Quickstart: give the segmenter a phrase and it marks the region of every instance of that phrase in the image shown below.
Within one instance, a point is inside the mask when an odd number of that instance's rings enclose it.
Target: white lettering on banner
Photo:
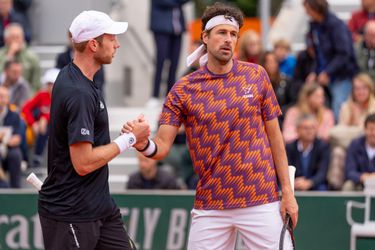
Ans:
[[[169,223],[170,221],[169,226],[167,242],[167,249],[182,249],[184,245],[185,239],[185,230],[188,214],[186,210],[184,209],[173,209],[172,208]]]
[[[42,231],[40,221],[39,216],[40,215],[36,214],[30,219],[33,221],[34,225],[34,231],[33,229],[34,235],[34,244],[35,248],[39,249],[43,249],[44,247]]]
[[[9,222],[9,220],[7,216],[5,215],[1,215],[0,218],[0,227],[1,229],[1,224],[8,224]],[[0,249],[2,249],[1,244],[0,245]]]
[[[9,231],[6,236],[6,243],[10,248],[17,249],[29,249],[30,247],[28,241],[28,227],[29,225],[27,219],[23,216],[19,215],[15,215],[10,217],[10,223],[18,223],[18,226],[17,226],[10,230]],[[16,242],[18,238],[19,242]]]
[[[156,208],[152,209],[153,208],[145,208],[144,211],[144,221],[145,227],[144,225],[145,232],[143,245],[143,249],[147,250],[152,249],[153,238],[155,229],[161,213],[161,209],[160,208]]]
[[[9,229],[4,232],[4,230],[0,231],[4,237],[5,242],[0,241],[0,242],[5,243],[5,249],[44,249],[43,238],[38,213],[29,218],[19,214],[16,214],[11,216],[4,215],[0,215],[0,228],[2,224],[6,224]],[[29,234],[33,234],[33,241],[34,245],[30,244],[29,239]],[[33,231],[29,231],[31,223],[33,223]],[[0,245],[0,249],[2,249],[1,243]]]
[[[139,218],[139,208],[132,208],[131,210],[129,222],[128,232],[130,236],[131,236],[133,240],[136,245],[137,249],[138,249],[140,244],[138,243],[136,239],[137,239],[137,233]]]

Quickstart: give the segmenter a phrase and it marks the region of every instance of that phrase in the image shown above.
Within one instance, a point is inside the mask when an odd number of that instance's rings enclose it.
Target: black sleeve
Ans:
[[[94,143],[94,123],[96,112],[95,98],[87,93],[81,91],[77,93],[71,94],[66,103],[68,115],[68,135],[69,145],[79,142],[87,142]]]

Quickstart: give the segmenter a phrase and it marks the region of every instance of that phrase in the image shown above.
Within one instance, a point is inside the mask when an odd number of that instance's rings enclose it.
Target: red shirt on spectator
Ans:
[[[367,22],[367,21],[375,19],[375,13],[369,13],[366,11],[362,9],[363,10],[360,10],[353,12],[351,17],[349,21],[348,22],[348,26],[351,32],[352,32],[353,38],[354,41],[358,41],[363,34],[364,32],[364,27]]]
[[[33,98],[26,102],[22,110],[23,113],[27,123],[30,126],[37,120],[43,117],[49,122],[50,116],[51,97],[50,93],[46,90],[42,90],[37,93]],[[39,110],[39,114],[38,119],[34,118],[34,110],[35,110],[37,109]]]

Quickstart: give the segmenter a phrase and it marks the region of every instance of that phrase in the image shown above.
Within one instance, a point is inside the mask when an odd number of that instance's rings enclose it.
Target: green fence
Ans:
[[[121,211],[129,232],[137,244],[138,249],[169,250],[185,249],[190,221],[190,212],[195,194],[191,192],[128,192],[113,195]],[[300,209],[298,226],[295,232],[297,249],[310,250],[349,250],[350,228],[345,219],[347,200],[365,201],[362,193],[318,193],[314,192],[308,193],[302,192],[296,194]],[[0,196],[0,249],[43,249],[43,243],[37,211],[37,194],[19,191],[15,192],[8,192],[1,191]],[[375,239],[358,239],[357,244],[357,249],[375,249]],[[363,220],[362,211],[354,210],[354,218],[359,221]],[[236,249],[246,249],[239,239]]]

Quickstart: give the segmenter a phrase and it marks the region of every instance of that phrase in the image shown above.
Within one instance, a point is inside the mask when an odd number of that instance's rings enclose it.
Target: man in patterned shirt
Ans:
[[[221,4],[215,4],[207,8],[202,18],[202,45],[188,59],[189,64],[199,58],[202,66],[196,71],[180,79],[173,87],[166,98],[161,116],[159,129],[154,139],[144,142],[144,149],[140,151],[146,156],[156,159],[163,159],[168,153],[181,124],[185,125],[188,144],[195,171],[199,177],[196,193],[188,244],[188,249],[234,249],[237,230],[241,233],[242,238],[248,249],[278,249],[279,237],[285,216],[289,213],[295,227],[298,219],[298,207],[290,185],[288,174],[288,164],[283,141],[277,118],[281,112],[267,74],[261,66],[232,59],[238,37],[239,29],[243,23],[243,15],[238,9]],[[124,126],[123,132],[130,132],[137,121],[131,121]],[[280,203],[279,199],[277,179],[280,183],[283,196]]]

